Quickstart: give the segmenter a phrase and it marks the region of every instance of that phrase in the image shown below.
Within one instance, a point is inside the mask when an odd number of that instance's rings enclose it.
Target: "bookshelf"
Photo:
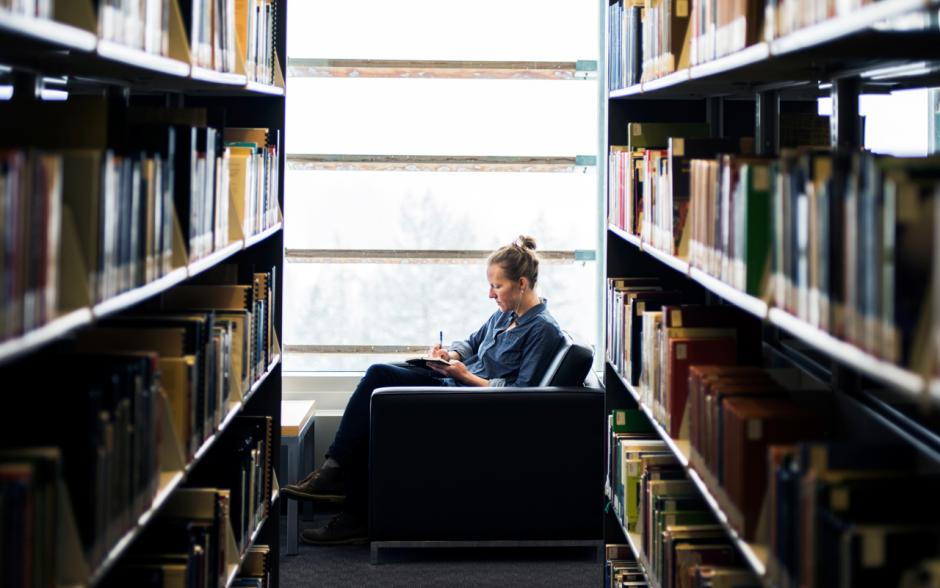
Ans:
[[[706,395],[707,401],[719,403],[705,408],[706,430],[696,433],[707,437],[689,439],[688,421],[704,417],[700,414],[678,413],[684,419],[680,433],[669,433],[670,410],[691,411],[692,400],[670,400],[671,396],[658,397],[646,387],[641,391],[630,373],[630,365],[642,354],[644,375],[649,361],[656,366],[656,378],[666,378],[685,355],[670,355],[669,337],[694,339],[698,334],[673,335],[666,331],[695,330],[687,325],[650,320],[637,327],[640,315],[663,314],[681,304],[737,310],[741,323],[758,324],[759,341],[745,339],[758,350],[760,371],[793,370],[822,388],[818,391],[783,387],[787,403],[798,396],[808,402],[832,402],[838,408],[822,413],[826,415],[819,425],[827,431],[821,438],[812,433],[784,443],[764,458],[790,460],[796,452],[817,443],[813,451],[829,451],[836,445],[847,454],[897,446],[897,451],[916,456],[929,466],[910,467],[898,475],[919,483],[938,465],[940,434],[933,415],[940,400],[940,378],[937,374],[937,317],[930,318],[930,306],[936,312],[936,243],[938,225],[932,220],[928,241],[934,245],[917,250],[877,249],[893,246],[894,230],[902,225],[892,216],[883,216],[894,210],[892,200],[869,207],[874,200],[853,200],[851,189],[834,193],[836,182],[818,167],[798,181],[793,173],[807,163],[844,157],[861,162],[862,122],[857,108],[860,94],[940,86],[936,65],[940,57],[940,31],[936,24],[938,5],[934,0],[885,0],[838,8],[838,15],[797,26],[777,21],[776,26],[794,26],[784,33],[771,32],[774,25],[765,21],[772,15],[782,20],[783,2],[720,2],[717,18],[746,19],[749,36],[756,15],[756,33],[738,48],[721,56],[720,41],[717,59],[692,58],[672,71],[657,71],[658,77],[645,70],[641,79],[635,68],[647,58],[644,52],[668,49],[668,42],[643,38],[643,46],[630,46],[630,31],[649,26],[632,21],[640,18],[637,2],[602,1],[603,30],[607,31],[608,82],[624,79],[618,86],[608,85],[606,105],[607,132],[606,145],[612,148],[606,181],[609,213],[606,238],[607,280],[631,279],[635,282],[608,286],[608,353],[622,354],[615,360],[609,354],[605,370],[609,409],[632,409],[646,416],[653,428],[652,438],[662,440],[664,450],[675,458],[675,465],[725,532],[725,541],[736,549],[737,558],[733,565],[751,573],[754,584],[768,587],[804,585],[830,585],[839,574],[855,574],[851,557],[845,552],[828,552],[830,557],[843,557],[841,569],[828,577],[818,569],[824,563],[798,564],[796,572],[787,560],[786,543],[798,529],[798,540],[812,539],[820,549],[815,529],[803,522],[782,531],[772,525],[790,497],[770,496],[770,485],[779,482],[780,462],[770,463],[769,473],[763,476],[769,490],[755,490],[754,480],[762,476],[751,476],[739,486],[734,473],[729,474],[729,460],[742,459],[738,468],[744,468],[743,448],[734,444],[719,427],[729,426],[739,414],[760,414],[757,407],[763,402],[776,406],[771,396],[780,391],[766,392],[768,396],[729,402],[727,407]],[[742,183],[743,188],[735,187],[745,169],[750,175],[763,168],[769,170],[770,183],[766,189],[769,211],[767,262],[758,291],[749,280],[747,289],[735,285],[739,263],[747,273],[755,269],[742,257],[753,234],[735,232],[749,229],[750,218],[740,198],[759,198],[760,189]],[[696,35],[696,19],[708,19],[714,4],[693,1],[678,3],[670,25],[670,35],[681,37],[689,26],[689,43],[710,41]],[[940,161],[924,158],[903,163],[923,171],[923,191],[915,202],[930,206],[917,213],[929,218],[940,195],[940,184],[936,183]],[[882,189],[908,190],[902,179],[883,180],[881,175],[866,175],[871,170],[895,163],[887,158],[871,165],[859,164],[838,177],[857,187],[862,177],[872,178],[868,194],[881,194]],[[877,243],[871,251],[884,254],[877,263],[855,256],[858,267],[846,271],[843,283],[815,282],[821,276],[843,275],[840,256],[851,248],[845,243]],[[657,584],[643,550],[618,518],[608,525],[608,543],[629,544],[646,571],[651,586]],[[710,160],[716,165],[718,182],[714,199],[705,187],[711,179],[697,185],[694,166],[686,189],[681,185],[689,160]],[[917,563],[895,558],[878,568],[879,578],[859,576],[853,585],[882,581],[906,570],[917,569]],[[818,121],[803,123],[816,115],[816,98],[831,97],[835,106],[826,126],[826,143],[814,142],[819,130]],[[727,397],[754,395],[761,385],[744,381],[745,376],[722,375]],[[864,212],[836,226],[836,217],[818,216],[821,209],[849,216],[842,208],[823,208],[843,197]],[[668,137],[682,137],[678,141],[656,138],[655,126],[700,123],[705,132],[673,131]],[[753,147],[739,152],[712,146],[727,137],[753,137]],[[655,328],[660,341],[653,346],[662,355],[649,360],[646,328]],[[924,291],[921,298],[904,299],[909,308],[900,309],[894,290]],[[907,274],[903,286],[894,284],[896,267],[921,267],[921,271]],[[720,442],[713,456],[697,454],[696,443],[711,442]],[[760,500],[759,521],[751,520],[742,504]],[[876,320],[858,309],[863,300],[881,313]],[[793,517],[805,516],[805,495],[790,512]],[[844,321],[828,304],[844,304],[849,318]],[[676,252],[662,246],[663,232],[675,240]],[[796,468],[809,468],[805,457],[786,462]],[[674,383],[653,380],[657,389],[672,391]],[[649,462],[640,460],[654,475],[661,475],[653,458]],[[715,153],[683,154],[690,149],[716,149]],[[818,558],[820,550],[799,555],[802,560]],[[794,150],[797,145],[815,145],[816,152]],[[759,9],[741,16],[738,5]],[[690,241],[683,231],[685,221],[692,225]],[[785,256],[793,266],[781,266],[777,256]],[[846,470],[864,478],[869,470]],[[914,315],[903,327],[897,317]],[[861,295],[857,285],[865,283],[871,288]],[[793,208],[773,208],[780,202],[792,203]],[[713,333],[700,337],[712,337],[718,345],[721,334]],[[738,340],[737,364],[744,365]],[[811,249],[825,241],[832,249]],[[902,523],[887,517],[878,524]],[[787,210],[788,220],[780,221],[780,210]],[[718,321],[712,325],[713,329],[730,327]],[[647,2],[642,18],[647,19],[651,4]],[[829,301],[830,292],[846,297]],[[795,188],[781,197],[791,180]],[[876,224],[859,227],[865,218]],[[651,283],[660,291],[650,295]],[[671,402],[681,403],[681,407],[668,408]],[[685,24],[678,23],[687,9]],[[650,495],[640,495],[639,501],[648,500]],[[827,233],[838,228],[831,240]],[[818,306],[823,296],[827,306]],[[624,21],[614,22],[615,13]],[[805,133],[795,144],[797,133]],[[808,202],[810,208],[796,210]],[[624,51],[623,62],[616,52]],[[745,154],[721,158],[730,153]],[[855,485],[846,492],[857,492]],[[701,366],[725,361],[705,362]],[[826,566],[838,566],[829,560]]]
[[[42,394],[13,402],[3,419],[6,432],[0,439],[0,500],[7,537],[18,519],[32,521],[34,542],[2,553],[3,584],[25,569],[39,586],[164,585],[138,575],[148,559],[196,548],[214,532],[221,541],[208,541],[225,565],[218,570],[220,585],[234,586],[254,546],[264,550],[265,586],[278,587],[279,528],[277,480],[282,379],[280,345],[282,319],[285,83],[280,63],[286,63],[286,0],[244,2],[245,15],[232,10],[232,29],[209,32],[209,57],[197,61],[190,15],[237,2],[197,0],[142,1],[51,0],[36,2],[36,15],[0,9],[0,84],[13,86],[13,99],[0,102],[5,138],[0,173],[7,191],[0,190],[0,284],[4,289],[0,341],[0,373],[19,382],[35,381]],[[173,530],[179,516],[206,516],[203,534],[188,535],[182,549]],[[197,334],[190,355],[177,357],[160,339],[173,331]],[[91,465],[91,494],[73,473],[83,450],[70,447],[85,438],[98,457],[80,457]],[[215,509],[197,514],[188,493],[216,488]],[[223,287],[248,293],[244,309],[219,302]],[[64,93],[61,103],[46,103],[37,96],[50,79]],[[247,48],[238,34],[247,21],[261,30]],[[173,302],[192,290],[207,299],[206,306]],[[191,132],[192,168],[177,154]],[[240,466],[228,469],[238,443],[246,444]],[[84,415],[94,415],[102,428],[88,435]],[[109,450],[95,445],[104,434],[114,436]],[[100,397],[99,377],[115,386]],[[234,482],[238,468],[255,486]],[[25,499],[31,491],[51,500]]]

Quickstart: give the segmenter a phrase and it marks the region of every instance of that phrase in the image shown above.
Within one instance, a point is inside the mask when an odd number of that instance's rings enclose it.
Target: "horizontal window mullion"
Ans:
[[[286,249],[285,258],[288,262],[299,263],[369,263],[408,264],[412,263],[453,264],[478,263],[487,259],[493,251],[487,250],[413,250],[319,249]],[[590,261],[595,259],[593,251],[553,251],[537,251],[540,261],[548,263],[573,263],[577,261]]]
[[[352,155],[322,154],[287,154],[288,170],[305,171],[331,170],[338,171],[422,171],[445,172],[555,172],[570,173],[589,166],[593,166],[596,160],[592,157],[486,156],[435,156],[413,155]]]
[[[284,349],[285,353],[298,354],[407,354],[423,353],[427,351],[429,346],[409,345],[299,345],[285,345]]]
[[[291,58],[288,62],[288,78],[380,78],[441,79],[529,79],[566,81],[596,77],[596,61],[486,61],[408,60],[340,59],[321,59]]]

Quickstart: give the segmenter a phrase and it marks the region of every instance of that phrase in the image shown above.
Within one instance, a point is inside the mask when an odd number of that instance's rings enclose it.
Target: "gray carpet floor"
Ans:
[[[594,556],[581,549],[460,549],[425,550],[421,549],[393,550],[384,552],[381,565],[371,565],[369,546],[313,546],[301,544],[298,555],[286,556],[286,520],[281,521],[282,534],[280,571],[280,585],[286,588],[329,587],[535,587],[597,587],[603,585],[603,563],[595,561]],[[324,519],[318,515],[312,523],[302,523],[302,527],[320,524]]]

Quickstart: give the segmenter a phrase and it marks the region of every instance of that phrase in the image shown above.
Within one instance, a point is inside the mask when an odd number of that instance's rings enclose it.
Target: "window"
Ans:
[[[522,234],[534,235],[543,254],[538,289],[562,326],[593,342],[598,331],[598,158],[598,83],[595,75],[599,33],[598,7],[575,0],[553,0],[533,5],[484,0],[461,5],[427,1],[344,3],[307,0],[291,3],[288,36],[287,167],[285,215],[285,368],[291,371],[352,371],[424,350],[443,330],[445,342],[467,337],[496,309],[487,296],[484,261],[489,252]]]

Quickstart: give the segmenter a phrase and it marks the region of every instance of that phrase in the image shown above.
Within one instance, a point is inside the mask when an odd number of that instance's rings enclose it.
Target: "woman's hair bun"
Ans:
[[[536,242],[533,237],[524,235],[520,235],[517,240],[515,244],[522,248],[534,251],[536,248]]]

